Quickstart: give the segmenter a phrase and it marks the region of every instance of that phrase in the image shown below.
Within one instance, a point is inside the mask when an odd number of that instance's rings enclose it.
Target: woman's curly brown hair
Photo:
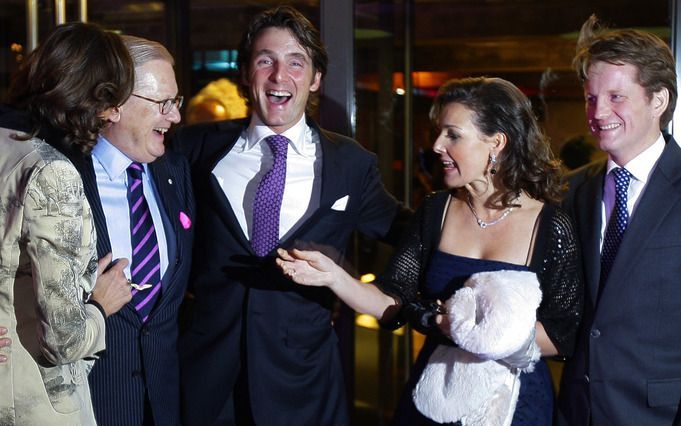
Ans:
[[[34,124],[33,135],[37,134],[45,125],[65,132],[67,142],[77,145],[83,152],[89,152],[96,142],[97,135],[106,122],[98,115],[110,108],[120,106],[131,95],[134,84],[134,70],[132,60],[120,37],[93,24],[81,23],[69,23],[57,27],[24,62],[13,79],[9,92],[8,103],[15,108],[28,111]]]
[[[513,84],[500,78],[477,77],[451,80],[447,82],[439,89],[430,112],[431,121],[437,125],[441,115],[446,106],[452,103],[461,104],[473,112],[475,128],[488,137],[500,132],[507,137],[506,147],[500,152],[497,161],[497,173],[491,176],[499,192],[497,200],[505,207],[512,206],[519,192],[523,191],[535,199],[552,203],[559,202],[565,189],[562,178],[560,162],[555,159],[549,145],[548,139],[542,131],[533,112],[529,99]]]

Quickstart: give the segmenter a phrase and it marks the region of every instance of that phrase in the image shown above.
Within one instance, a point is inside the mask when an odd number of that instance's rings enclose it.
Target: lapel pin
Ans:
[[[186,230],[190,228],[192,223],[190,218],[189,218],[187,214],[181,211],[179,214],[179,219],[181,223],[183,228]]]
[[[169,177],[168,182],[171,186],[173,184],[173,180],[170,178]]]

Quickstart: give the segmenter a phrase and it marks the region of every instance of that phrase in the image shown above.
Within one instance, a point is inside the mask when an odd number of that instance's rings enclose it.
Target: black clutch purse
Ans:
[[[403,322],[407,322],[415,329],[421,333],[427,335],[434,334],[441,335],[439,328],[435,321],[437,315],[445,314],[446,310],[445,306],[440,304],[434,300],[420,300],[411,302],[403,306],[400,312],[400,316]]]

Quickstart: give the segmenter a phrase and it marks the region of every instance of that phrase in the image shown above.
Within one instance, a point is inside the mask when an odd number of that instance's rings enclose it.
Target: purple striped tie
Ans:
[[[158,242],[153,222],[148,204],[143,193],[142,174],[144,170],[141,164],[134,161],[127,169],[128,179],[128,202],[130,209],[131,242],[132,248],[131,281],[138,284],[152,284],[150,288],[140,291],[132,289],[132,302],[142,321],[146,322],[161,292],[160,261]]]
[[[272,151],[274,158],[273,166],[262,179],[257,189],[253,205],[253,219],[251,241],[251,245],[257,256],[264,257],[279,244],[280,214],[285,184],[287,152],[289,139],[281,135],[273,135],[265,138]]]

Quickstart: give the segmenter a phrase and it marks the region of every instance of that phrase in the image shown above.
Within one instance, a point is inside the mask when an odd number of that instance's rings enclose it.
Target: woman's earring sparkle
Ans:
[[[490,156],[490,166],[491,164],[490,170],[490,174],[494,175],[495,174],[497,173],[497,167],[496,169],[497,162],[496,155],[495,153],[491,153]]]

